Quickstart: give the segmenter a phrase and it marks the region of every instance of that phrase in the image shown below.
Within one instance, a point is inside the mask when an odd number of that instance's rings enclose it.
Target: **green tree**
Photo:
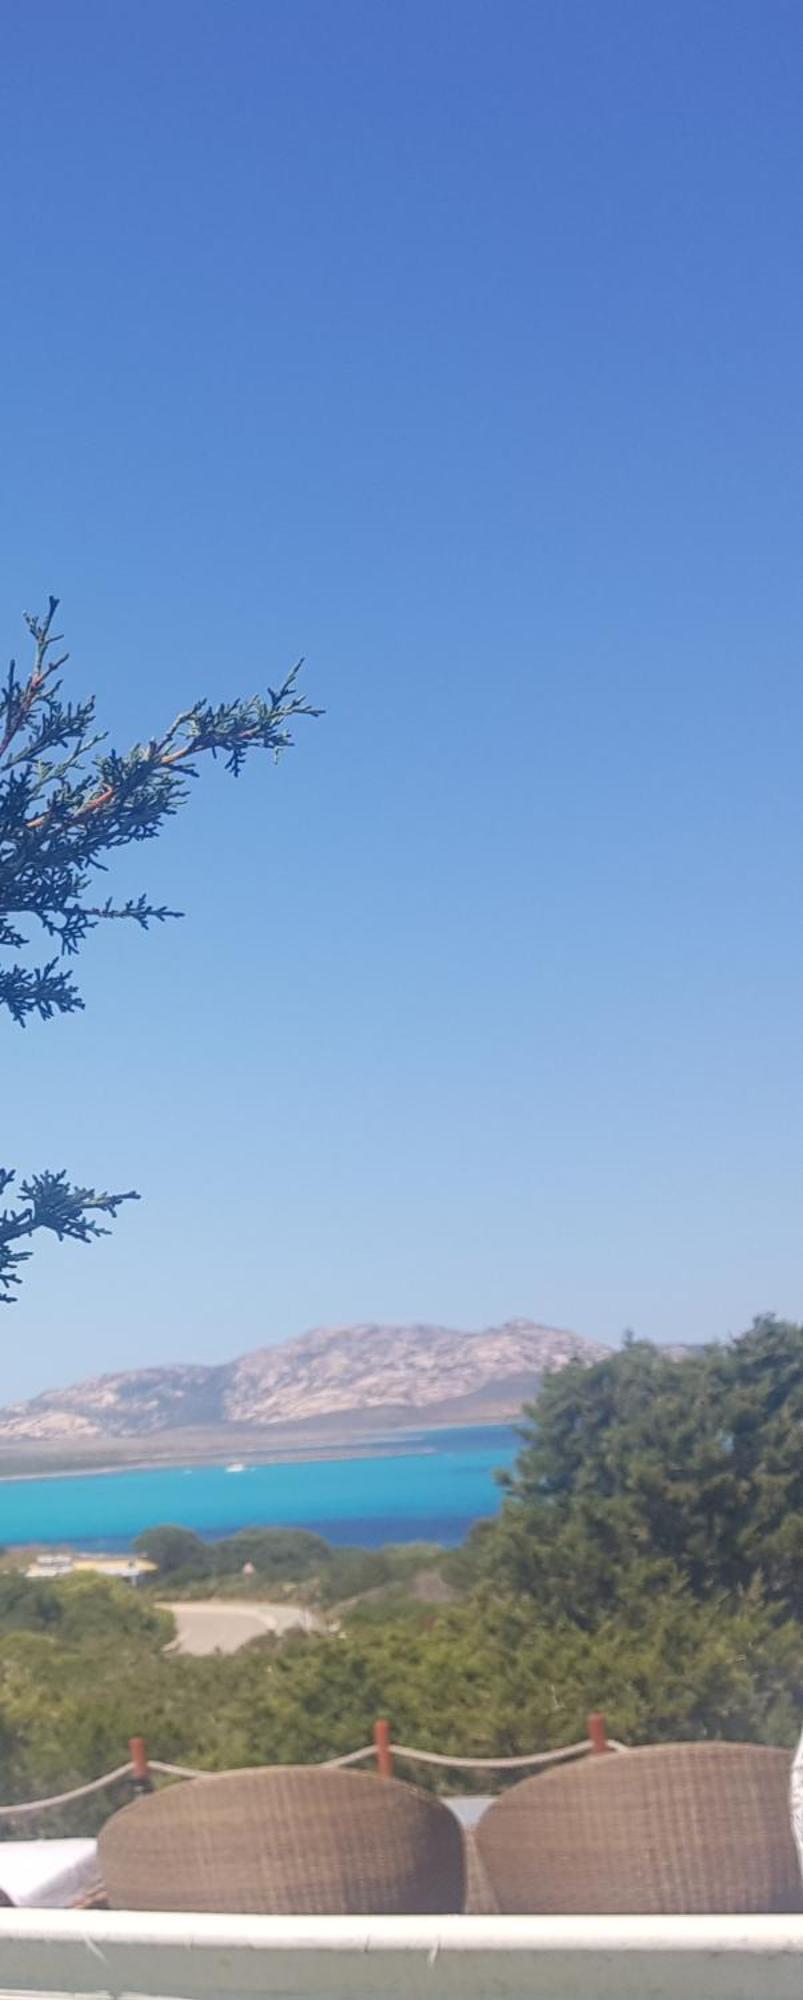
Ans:
[[[159,1582],[180,1572],[191,1577],[213,1576],[215,1569],[214,1546],[207,1543],[193,1531],[179,1525],[165,1524],[144,1530],[136,1539],[134,1545],[136,1553],[156,1564]]]
[[[803,1619],[803,1328],[766,1316],[738,1341],[697,1351],[678,1361],[638,1341],[589,1370],[575,1364],[548,1378],[524,1425],[521,1455],[506,1483],[508,1496],[499,1520],[478,1531],[463,1558],[464,1573],[499,1578],[556,1613],[568,1608],[580,1624],[593,1625],[633,1587],[651,1595],[679,1576],[698,1598],[757,1587],[781,1613]]]
[[[17,1630],[44,1630],[61,1622],[63,1605],[58,1593],[48,1581],[29,1581],[21,1573],[11,1571],[0,1575],[0,1635]]]
[[[98,900],[95,880],[118,848],[155,837],[187,799],[200,755],[221,756],[236,777],[251,749],[267,749],[277,756],[291,743],[290,723],[297,717],[317,714],[297,691],[297,668],[269,696],[212,704],[202,699],[180,713],[169,727],[120,755],[96,728],[94,699],[72,702],[63,698],[60,674],[67,660],[52,629],[58,600],[51,597],[46,617],[25,619],[33,644],[33,661],[27,677],[20,677],[13,660],[0,695],[0,950],[11,957],[0,968],[0,1003],[22,1027],[33,1014],[45,1021],[83,1006],[70,965],[94,926],[122,919],[145,928],[179,913],[151,904],[144,894],[116,904],[111,896]],[[22,1247],[40,1229],[85,1242],[105,1231],[100,1217],[112,1216],[133,1193],[110,1194],[71,1184],[65,1172],[47,1169],[21,1181],[17,1201],[0,1213],[0,1301],[11,1302],[29,1249]],[[34,925],[54,949],[41,964],[20,956],[29,941],[19,924]],[[0,1167],[0,1199],[15,1181],[15,1169]]]
[[[252,1565],[262,1584],[280,1584],[304,1580],[313,1576],[329,1561],[331,1550],[323,1538],[307,1530],[288,1528],[253,1528],[241,1530],[213,1545],[217,1573],[222,1576],[240,1575],[246,1563]]]

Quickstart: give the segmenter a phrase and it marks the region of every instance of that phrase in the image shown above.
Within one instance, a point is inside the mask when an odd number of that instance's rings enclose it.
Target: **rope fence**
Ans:
[[[388,1722],[376,1721],[372,1742],[352,1752],[325,1761],[320,1769],[341,1769],[374,1759],[379,1777],[392,1777],[395,1759],[455,1770],[488,1771],[533,1770],[587,1755],[626,1752],[628,1746],[607,1736],[604,1716],[595,1713],[589,1717],[589,1735],[580,1741],[543,1752],[499,1758],[467,1757],[424,1750],[392,1741]],[[43,1814],[84,1799],[118,1783],[129,1780],[136,1794],[153,1790],[152,1774],[186,1781],[213,1774],[207,1771],[148,1758],[142,1737],[130,1739],[130,1761],[82,1785],[47,1798],[0,1806],[0,1820]]]
[[[79,1787],[45,1799],[0,1806],[0,1818],[6,1819],[48,1811],[84,1798],[133,1775],[133,1764],[127,1763],[108,1773]]]
[[[507,1770],[542,1767],[588,1754],[594,1754],[594,1744],[587,1738],[578,1742],[547,1752],[502,1758],[468,1758],[420,1750],[392,1742],[389,1747],[393,1756],[433,1766],[470,1770]],[[609,1740],[607,1747],[609,1751],[621,1751],[627,1747],[614,1740]]]

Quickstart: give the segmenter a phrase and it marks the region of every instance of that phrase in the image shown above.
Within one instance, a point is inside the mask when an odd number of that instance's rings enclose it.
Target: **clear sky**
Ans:
[[[309,692],[328,709],[277,771],[257,761],[237,785],[210,769],[183,820],[121,865],[116,883],[180,905],[187,921],[150,936],[98,933],[81,960],[86,1015],[3,1035],[2,1160],[143,1192],[102,1246],[37,1249],[19,1304],[4,1317],[0,1400],[106,1367],[224,1357],[324,1321],[418,1318],[476,1327],[520,1313],[610,1338],[629,1325],[656,1338],[725,1336],[764,1308],[803,1313],[801,794],[803,614],[803,153],[800,136],[803,17],[797,0],[404,0],[28,0],[2,6],[2,647],[24,650],[20,611],[60,593],[75,693],[94,691],[117,744],[153,732],[192,697],[253,692],[305,653]]]

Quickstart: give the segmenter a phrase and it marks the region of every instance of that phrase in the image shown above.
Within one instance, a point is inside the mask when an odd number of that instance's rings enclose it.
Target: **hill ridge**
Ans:
[[[318,1327],[220,1364],[178,1363],[108,1372],[0,1409],[0,1441],[144,1437],[185,1429],[251,1428],[261,1436],[274,1427],[324,1418],[388,1414],[397,1423],[400,1412],[414,1420],[454,1412],[454,1421],[516,1415],[523,1401],[536,1393],[544,1374],[575,1359],[590,1365],[612,1349],[569,1331],[519,1317],[482,1330],[466,1331],[423,1322],[401,1325],[372,1321]]]

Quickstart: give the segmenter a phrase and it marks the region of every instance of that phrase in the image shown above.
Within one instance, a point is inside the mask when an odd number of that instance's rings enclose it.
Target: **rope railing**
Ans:
[[[392,1741],[386,1746],[392,1757],[439,1767],[472,1770],[498,1770],[532,1768],[574,1758],[592,1752],[593,1746],[589,1738],[550,1751],[503,1758],[470,1758],[428,1751]],[[346,1767],[376,1756],[376,1746],[371,1744],[347,1755],[326,1760],[323,1768],[333,1769]],[[612,1740],[609,1744],[609,1749],[618,1750],[626,1747]]]
[[[589,1717],[589,1735],[580,1741],[542,1752],[506,1757],[467,1757],[431,1751],[391,1741],[389,1723],[380,1720],[375,1724],[373,1741],[359,1749],[324,1761],[320,1769],[341,1769],[374,1759],[380,1776],[392,1776],[395,1758],[442,1768],[471,1771],[533,1770],[582,1756],[610,1752],[625,1752],[628,1746],[607,1736],[604,1717],[596,1714]],[[130,1741],[131,1761],[79,1786],[46,1798],[0,1806],[0,1820],[37,1815],[80,1801],[122,1781],[130,1780],[136,1792],[152,1790],[152,1774],[187,1781],[211,1774],[200,1769],[148,1758],[141,1737]]]
[[[83,1785],[62,1793],[43,1799],[0,1806],[0,1818],[4,1819],[43,1812],[68,1804],[98,1792],[120,1780],[134,1775],[134,1766],[130,1762]]]
[[[393,1742],[388,1746],[394,1756],[434,1766],[471,1770],[508,1770],[541,1767],[594,1752],[594,1745],[589,1737],[547,1752],[501,1758],[469,1758],[421,1750]],[[607,1748],[612,1751],[620,1751],[627,1747],[614,1740],[609,1740]]]
[[[372,1743],[357,1750],[344,1755],[325,1760],[321,1768],[326,1769],[342,1769],[376,1757],[376,1745]]]

